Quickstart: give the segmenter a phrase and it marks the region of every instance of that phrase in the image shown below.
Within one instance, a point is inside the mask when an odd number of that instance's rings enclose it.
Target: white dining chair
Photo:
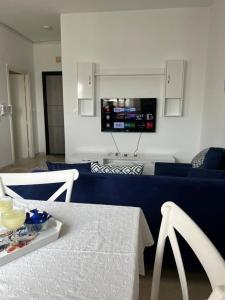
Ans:
[[[70,202],[71,195],[74,181],[78,179],[80,173],[75,169],[68,170],[57,171],[45,172],[23,173],[0,173],[0,195],[4,195],[6,194],[12,197],[23,199],[23,198],[8,186],[32,185],[42,184],[59,183],[63,183],[61,187],[56,190],[47,201],[55,201],[65,190],[66,192],[65,202]]]
[[[213,244],[193,220],[180,208],[172,202],[165,202],[161,208],[162,216],[162,220],[158,240],[155,259],[153,274],[151,296],[151,300],[157,300],[159,296],[159,290],[163,257],[166,239],[169,239],[175,260],[181,285],[183,300],[187,300],[189,299],[187,283],[184,267],[177,239],[175,229],[185,239],[195,254],[205,270],[210,282],[212,288],[212,292],[208,300],[225,300],[225,261]]]

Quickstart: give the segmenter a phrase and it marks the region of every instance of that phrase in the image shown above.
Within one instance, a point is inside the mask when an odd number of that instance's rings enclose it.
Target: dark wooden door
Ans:
[[[65,154],[64,126],[63,103],[62,75],[62,72],[43,72],[43,85],[45,116],[46,145],[46,154]]]

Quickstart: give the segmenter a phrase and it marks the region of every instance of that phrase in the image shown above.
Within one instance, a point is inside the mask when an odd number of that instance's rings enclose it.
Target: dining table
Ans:
[[[19,200],[29,209],[36,208],[40,211],[46,211],[63,224],[58,239],[36,250],[14,260],[0,267],[0,299],[27,300],[47,299],[62,300],[137,300],[139,296],[139,275],[144,275],[144,249],[153,245],[154,241],[144,215],[141,208],[134,207],[54,202],[30,200]]]

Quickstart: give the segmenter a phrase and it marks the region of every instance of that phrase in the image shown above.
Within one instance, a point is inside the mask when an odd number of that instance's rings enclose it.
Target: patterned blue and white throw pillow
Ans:
[[[207,153],[209,149],[208,147],[207,149],[205,149],[200,152],[192,159],[191,163],[193,168],[201,168],[203,165],[204,160]]]
[[[91,172],[94,173],[114,174],[133,175],[142,175],[143,170],[144,166],[143,164],[122,165],[114,165],[106,164],[102,165],[96,162],[92,162],[91,165]]]

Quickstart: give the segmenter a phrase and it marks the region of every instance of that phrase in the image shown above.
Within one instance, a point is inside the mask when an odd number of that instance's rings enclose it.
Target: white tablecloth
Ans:
[[[113,206],[65,203],[56,202],[28,201],[29,208],[36,208],[47,211],[57,219],[63,222],[63,226],[60,237],[57,241],[51,243],[44,247],[17,259],[6,265],[0,267],[0,299],[14,299],[27,300],[46,299],[62,300],[66,299],[87,300],[123,300],[138,299],[139,287],[139,273],[144,275],[143,253],[144,247],[153,245],[153,240],[149,229],[142,211],[138,208]]]

